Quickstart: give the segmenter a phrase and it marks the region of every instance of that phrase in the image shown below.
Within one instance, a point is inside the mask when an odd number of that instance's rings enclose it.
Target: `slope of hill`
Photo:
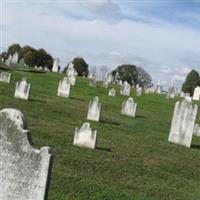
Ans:
[[[173,144],[167,142],[174,105],[177,100],[167,100],[163,95],[143,95],[140,97],[135,97],[135,91],[132,91],[132,95],[138,104],[136,118],[125,117],[120,114],[122,101],[128,98],[119,94],[119,89],[116,97],[109,97],[107,89],[98,84],[97,88],[92,88],[88,86],[88,80],[83,78],[78,78],[76,85],[71,88],[70,98],[56,97],[57,91],[58,83],[64,76],[63,74],[49,73],[38,73],[17,71],[13,71],[11,84],[0,83],[0,109],[7,108],[15,108],[23,112],[27,121],[33,144],[39,148],[43,146],[50,146],[53,156],[53,161],[48,198],[50,200],[118,200],[145,200],[143,199],[153,200],[157,199],[162,200],[196,200],[200,198],[200,164],[199,160],[200,154],[200,146],[196,145],[200,143],[200,139],[196,137],[193,138],[193,145],[191,149]],[[72,145],[75,127],[80,127],[86,120],[87,111],[89,100],[97,95],[102,103],[102,109],[100,122],[91,122],[91,127],[97,130],[97,149],[93,150],[81,148]],[[15,82],[19,80],[25,76],[31,84],[30,100],[26,101],[14,98]],[[198,115],[197,122],[200,122]]]

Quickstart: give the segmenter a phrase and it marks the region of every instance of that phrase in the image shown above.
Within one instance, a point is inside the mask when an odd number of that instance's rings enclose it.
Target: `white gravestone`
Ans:
[[[22,78],[22,80],[18,82],[17,81],[15,92],[15,98],[19,98],[21,99],[28,100],[30,91],[30,83],[27,82],[26,78]]]
[[[136,96],[141,96],[142,94],[142,87],[138,87],[140,88],[136,88]]]
[[[193,105],[192,102],[193,101],[187,101],[189,100],[185,99],[181,102],[178,101],[175,105],[170,131],[168,141],[174,143],[179,144],[184,146],[189,147],[191,146],[193,131],[198,108],[197,105]]]
[[[11,63],[13,64],[17,64],[18,63],[19,55],[17,52],[15,52],[12,57]]]
[[[59,59],[57,58],[55,58],[53,64],[52,71],[54,72],[58,72],[59,70]]]
[[[83,147],[94,149],[95,149],[96,144],[97,132],[96,130],[93,131],[90,127],[90,123],[84,123],[79,130],[79,128],[77,128],[76,127],[75,132],[73,144],[78,146]]]
[[[116,90],[113,88],[109,90],[109,94],[107,95],[111,96],[115,96],[116,94]]]
[[[96,80],[95,78],[91,78],[90,80],[89,78],[89,86],[92,87],[96,87],[96,83],[97,85]]]
[[[9,55],[8,58],[5,63],[7,66],[10,66],[12,62],[12,55]]]
[[[74,86],[76,81],[76,78],[78,74],[74,68],[74,67],[73,63],[70,63],[68,67],[66,72],[68,79],[69,80],[71,85]]]
[[[0,75],[0,81],[3,82],[10,83],[11,77],[11,73],[5,72],[1,72]]]
[[[120,94],[130,96],[131,87],[129,83],[126,81],[125,81],[121,87]]]
[[[46,187],[49,169],[51,154],[49,154],[49,147],[44,147],[39,150],[34,147],[29,143],[27,133],[28,135],[28,130],[25,129],[25,124],[24,120],[23,115],[20,111],[13,109],[5,109],[0,112],[0,200],[45,200]]]
[[[194,135],[198,137],[200,137],[200,126],[197,124],[195,124],[193,132],[193,136]]]
[[[69,97],[70,91],[70,86],[71,86],[69,81],[67,77],[64,78],[64,79],[59,82],[58,90],[57,95],[60,96],[65,97]]]
[[[137,107],[137,103],[134,103],[134,101],[132,97],[129,97],[127,101],[123,101],[122,106],[121,114],[122,113],[123,115],[132,116],[130,117],[135,117]]]
[[[194,89],[193,100],[200,100],[200,87],[198,86]]]
[[[95,121],[99,121],[101,109],[101,102],[100,102],[98,97],[94,97],[94,98],[93,100],[89,102],[89,106],[87,115],[87,119],[90,120]]]

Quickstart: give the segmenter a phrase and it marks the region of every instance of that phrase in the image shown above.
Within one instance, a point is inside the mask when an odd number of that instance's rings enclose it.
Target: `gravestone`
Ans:
[[[46,72],[50,72],[49,68],[45,67],[44,70]]]
[[[60,96],[65,97],[69,97],[70,91],[70,83],[67,77],[64,78],[64,79],[59,82],[58,90],[57,95]]]
[[[19,54],[16,52],[15,52],[12,57],[11,63],[14,64],[18,64]]]
[[[93,100],[89,102],[89,106],[87,115],[87,119],[90,120],[95,121],[99,121],[101,109],[101,102],[100,102],[98,97],[94,97],[94,98]]]
[[[15,98],[19,98],[21,99],[28,100],[30,91],[30,83],[28,83],[26,78],[22,78],[22,80],[18,82],[17,81],[15,92]]]
[[[194,100],[198,100],[196,101],[200,100],[200,88],[198,85],[194,90],[193,98],[192,99]]]
[[[121,87],[120,94],[128,96],[130,96],[131,87],[129,83],[126,81],[125,81]]]
[[[78,146],[83,147],[94,149],[95,149],[96,143],[97,131],[95,130],[93,131],[90,127],[90,123],[85,123],[81,126],[80,130],[79,128],[75,128],[75,132],[73,144]]]
[[[183,91],[180,92],[180,97],[185,97],[185,95]]]
[[[193,136],[194,135],[198,137],[200,137],[200,126],[197,124],[195,124],[193,132]]]
[[[57,58],[55,58],[53,63],[52,72],[59,72],[59,59]]]
[[[11,77],[11,73],[5,72],[1,72],[0,75],[0,81],[3,82],[10,83]]]
[[[5,63],[7,66],[10,66],[12,62],[12,55],[9,55],[8,58]]]
[[[89,71],[87,78],[89,79],[93,79],[94,77],[94,75],[90,72]]]
[[[129,97],[127,101],[123,101],[122,106],[121,114],[122,113],[123,115],[132,116],[130,117],[135,117],[137,105],[137,103],[134,103],[134,101],[132,97]]]
[[[39,150],[34,147],[29,143],[28,138],[28,130],[25,129],[25,121],[23,115],[20,111],[13,109],[5,109],[0,111],[0,200],[44,200],[46,191],[46,187],[48,176],[51,154],[49,154],[49,147],[44,147]]]
[[[38,70],[42,71],[44,69],[42,68],[44,67],[40,66],[39,65]]]
[[[74,67],[73,63],[70,63],[67,69],[66,73],[69,81],[72,86],[74,86],[76,81],[76,78],[78,74],[74,68]]]
[[[145,94],[150,94],[155,92],[155,88],[154,87],[151,87],[147,88],[144,90]]]
[[[184,146],[189,147],[191,146],[193,131],[195,123],[195,121],[197,113],[197,105],[193,105],[192,101],[187,101],[189,100],[185,99],[181,102],[178,101],[175,105],[170,131],[168,141],[174,143],[179,144]]]
[[[92,87],[96,87],[96,83],[97,85],[96,80],[95,78],[90,78],[89,81],[89,86]]]
[[[142,87],[138,87],[140,88],[136,88],[136,96],[141,96],[142,94]]]
[[[108,88],[109,84],[109,81],[106,79],[104,79],[103,82],[103,86],[104,88]]]
[[[116,94],[116,90],[113,88],[109,90],[109,94],[107,95],[111,96],[115,96]]]

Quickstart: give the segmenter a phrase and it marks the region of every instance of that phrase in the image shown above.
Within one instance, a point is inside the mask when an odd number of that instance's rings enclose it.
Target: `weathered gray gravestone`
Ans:
[[[200,100],[200,87],[198,86],[194,89],[193,100]]]
[[[39,150],[35,148],[29,143],[27,135],[28,131],[29,130],[25,130],[25,123],[23,115],[20,111],[13,109],[5,109],[0,112],[0,200],[44,200],[46,195],[46,187],[50,161],[51,155],[48,147],[44,147]]]
[[[191,145],[193,133],[194,126],[197,113],[197,109],[198,109],[197,105],[193,105],[192,102],[193,101],[187,101],[189,100],[185,99],[181,102],[178,101],[175,105],[175,107],[172,120],[171,127],[169,135],[168,141],[188,147],[192,146]]]
[[[57,58],[55,58],[53,64],[52,71],[54,72],[58,72],[59,70],[59,59]]]
[[[134,101],[132,97],[129,97],[127,101],[123,101],[122,106],[121,114],[122,113],[123,115],[132,116],[130,117],[135,117],[136,110],[137,106],[137,103],[134,103]]]
[[[116,94],[116,90],[113,88],[109,90],[109,94],[107,95],[111,96],[115,96]]]
[[[18,82],[17,81],[15,92],[15,98],[19,98],[21,99],[28,100],[30,91],[30,83],[27,82],[26,78],[22,78],[22,80]]]
[[[95,121],[99,121],[101,108],[101,102],[100,102],[98,97],[94,97],[94,98],[93,100],[89,102],[89,106],[87,115],[87,119],[90,120]]]
[[[200,126],[197,124],[195,124],[193,132],[193,135],[200,137]]]
[[[11,77],[11,73],[5,72],[1,72],[0,75],[0,81],[3,82],[10,83]]]
[[[129,83],[126,81],[125,81],[121,87],[120,94],[130,96],[131,87]]]
[[[65,97],[69,97],[70,91],[70,86],[71,86],[69,81],[67,77],[64,78],[64,79],[59,82],[58,90],[57,95],[60,96]]]
[[[142,94],[142,87],[138,87],[137,89],[136,87],[136,96],[141,96]]]
[[[90,123],[84,123],[79,130],[79,128],[76,128],[75,131],[74,140],[73,144],[78,146],[83,147],[94,149],[96,145],[97,130],[96,132],[96,130],[92,131],[92,129],[90,127]]]

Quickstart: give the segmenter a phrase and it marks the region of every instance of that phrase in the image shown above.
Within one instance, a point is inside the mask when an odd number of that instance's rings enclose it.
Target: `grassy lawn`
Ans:
[[[98,84],[97,88],[90,88],[88,84],[88,80],[83,78],[78,78],[75,86],[71,88],[70,98],[57,97],[57,91],[58,83],[64,76],[63,74],[49,73],[38,73],[18,71],[13,71],[11,84],[8,84],[0,82],[0,109],[7,108],[15,108],[23,112],[27,121],[33,143],[37,147],[50,146],[53,156],[53,161],[48,198],[50,200],[165,200],[196,200],[200,199],[200,160],[200,148],[196,147],[188,148],[169,143],[167,142],[175,102],[179,99],[168,100],[162,95],[144,95],[137,97],[133,89],[131,95],[138,104],[136,115],[136,119],[120,115],[122,101],[129,97],[119,95],[119,89],[116,97],[109,97],[107,89]],[[86,121],[88,103],[94,96],[98,96],[102,104],[102,109],[100,122],[91,122],[91,127],[97,130],[97,149],[93,150],[81,148],[72,145],[75,127],[79,127]],[[26,77],[31,84],[30,100],[26,101],[14,98],[15,83],[23,77]],[[200,139],[194,136],[191,144],[200,144]],[[199,114],[196,121],[200,123]]]

